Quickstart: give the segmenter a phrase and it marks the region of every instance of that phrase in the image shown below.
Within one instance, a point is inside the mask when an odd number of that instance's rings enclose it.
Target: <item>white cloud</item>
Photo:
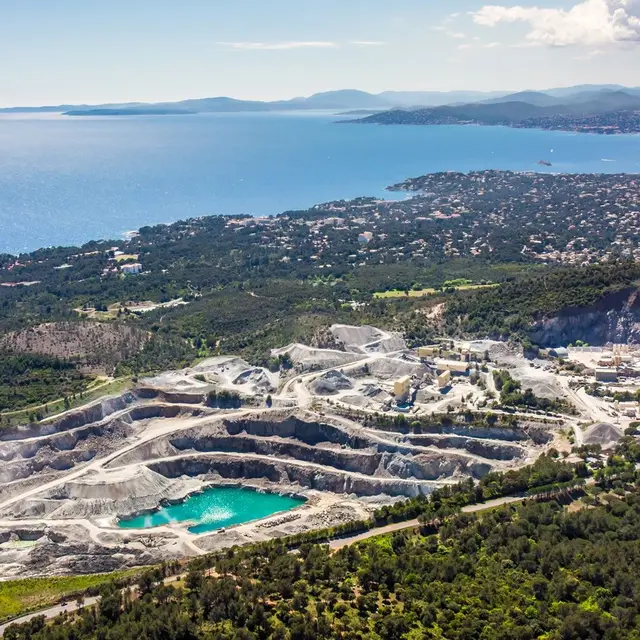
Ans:
[[[349,44],[360,47],[369,47],[384,46],[388,43],[381,41],[351,41]]]
[[[309,48],[310,49],[314,48],[323,49],[336,48],[340,45],[334,42],[322,41],[287,41],[285,42],[220,42],[217,44],[236,50],[288,50]]]
[[[489,49],[496,48],[501,46],[499,42],[491,42],[483,45],[484,48]]]
[[[488,27],[494,27],[501,23],[510,23],[523,22],[531,27],[526,39],[531,43],[553,46],[568,46],[575,45],[598,46],[629,42],[640,43],[640,0],[582,0],[569,9],[488,5],[473,14],[473,19],[477,24]]]
[[[456,48],[459,50],[466,50],[471,48],[471,44],[461,44]]]
[[[433,27],[433,30],[438,31],[444,33],[448,37],[455,39],[465,39],[465,34],[461,32],[454,31],[443,25]]]

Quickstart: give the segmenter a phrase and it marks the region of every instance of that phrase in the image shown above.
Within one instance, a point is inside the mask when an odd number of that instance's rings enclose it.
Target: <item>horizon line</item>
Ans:
[[[387,89],[376,92],[353,88],[331,89],[320,91],[307,95],[298,95],[286,98],[269,99],[251,98],[237,98],[227,95],[205,95],[201,97],[192,97],[176,99],[145,101],[134,100],[88,103],[90,102],[73,102],[54,104],[27,104],[4,105],[0,106],[0,111],[27,109],[56,109],[105,107],[155,105],[168,105],[191,101],[221,99],[226,99],[241,102],[274,103],[308,99],[315,96],[331,93],[348,92],[358,92],[377,97],[389,93],[425,93],[429,94],[474,93],[482,94],[493,93],[502,93],[541,92],[570,89],[572,88],[597,86],[606,87],[610,86],[625,89],[639,89],[637,86],[595,82],[572,85],[567,85],[543,88],[500,89]]]

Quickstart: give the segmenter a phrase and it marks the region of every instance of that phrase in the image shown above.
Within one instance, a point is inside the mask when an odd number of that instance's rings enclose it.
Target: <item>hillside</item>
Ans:
[[[517,336],[526,342],[545,347],[568,344],[580,340],[594,344],[637,342],[640,338],[640,308],[637,303],[638,293],[637,282],[640,277],[640,266],[634,263],[622,263],[618,265],[599,265],[581,269],[564,269],[552,274],[524,277],[518,281],[503,284],[495,289],[480,291],[454,297],[447,304],[444,316],[446,331],[471,336],[486,336],[506,338]]]
[[[158,106],[158,107],[148,106],[150,107],[132,107],[110,108],[80,109],[75,109],[66,112],[62,115],[79,117],[82,116],[140,116],[155,115],[159,116],[168,115],[186,115],[196,113],[185,109],[178,109]]]
[[[13,352],[64,359],[85,371],[123,376],[186,366],[195,359],[222,353],[240,355],[253,365],[274,366],[271,350],[290,343],[328,346],[327,330],[333,323],[371,325],[405,333],[412,348],[442,333],[483,337],[489,335],[547,344],[554,336],[587,339],[577,328],[553,334],[551,324],[534,331],[534,324],[571,306],[587,307],[612,292],[632,287],[640,257],[637,176],[621,174],[567,175],[488,171],[429,174],[393,186],[415,197],[382,202],[374,197],[332,202],[270,218],[206,217],[141,229],[139,234],[125,241],[92,242],[82,247],[44,249],[20,256],[0,256],[0,346]],[[595,335],[635,339],[635,331],[592,317],[589,342],[596,342]],[[114,246],[140,261],[142,274],[125,275],[113,251]],[[425,322],[423,313],[445,301],[448,309],[445,326]],[[538,289],[541,282],[553,287],[554,298]]]
[[[412,109],[397,109],[371,115],[361,119],[348,121],[366,124],[403,125],[444,125],[461,124],[500,125],[517,127],[591,131],[598,133],[628,133],[640,131],[640,97],[621,91],[585,95],[563,104],[546,94],[526,92],[482,103]]]
[[[524,91],[481,101],[484,104],[497,104],[507,102],[523,102],[531,105],[543,107],[546,106],[554,106],[562,103],[560,99],[552,96],[546,93],[533,91]]]
[[[71,322],[43,323],[20,331],[10,332],[0,336],[0,349],[13,353],[43,355],[77,365],[84,370],[105,374],[111,374],[118,363],[141,351],[149,339],[148,333],[137,327],[104,323],[75,321]]]
[[[90,379],[79,372],[73,364],[59,359],[34,355],[16,355],[10,352],[0,351],[0,412],[17,410],[35,406],[40,406],[51,401],[82,394],[88,387]],[[24,419],[29,419],[25,413]],[[35,412],[31,419],[35,419]]]

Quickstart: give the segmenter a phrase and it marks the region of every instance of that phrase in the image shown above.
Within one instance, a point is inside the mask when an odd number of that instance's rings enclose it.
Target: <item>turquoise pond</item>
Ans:
[[[181,503],[161,508],[156,512],[118,521],[119,527],[132,529],[149,528],[180,522],[193,522],[188,531],[196,534],[203,533],[265,517],[281,512],[288,511],[305,503],[304,499],[278,495],[273,493],[263,493],[249,489],[214,487],[191,496]]]

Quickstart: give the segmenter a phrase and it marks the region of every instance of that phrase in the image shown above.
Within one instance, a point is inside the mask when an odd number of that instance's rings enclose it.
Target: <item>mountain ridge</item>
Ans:
[[[101,104],[71,104],[0,108],[0,113],[65,113],[72,112],[76,115],[95,115],[97,111],[120,113],[138,113],[151,114],[163,112],[182,112],[219,113],[284,111],[324,109],[330,110],[411,108],[480,103],[489,104],[510,101],[520,101],[542,106],[594,99],[622,91],[640,97],[640,88],[627,88],[616,85],[580,85],[573,88],[569,87],[539,91],[523,91],[514,93],[506,91],[386,91],[376,94],[353,89],[345,89],[315,93],[310,96],[274,101],[244,100],[223,96],[187,99],[179,101],[107,103]]]
[[[347,122],[370,124],[446,125],[457,124],[499,125],[519,127],[582,131],[597,133],[634,133],[640,131],[640,95],[619,90],[595,94],[586,92],[563,104],[539,104],[549,101],[536,95],[524,94],[539,105],[512,98],[523,97],[523,93],[504,97],[506,101],[494,101],[411,109],[394,109]]]

